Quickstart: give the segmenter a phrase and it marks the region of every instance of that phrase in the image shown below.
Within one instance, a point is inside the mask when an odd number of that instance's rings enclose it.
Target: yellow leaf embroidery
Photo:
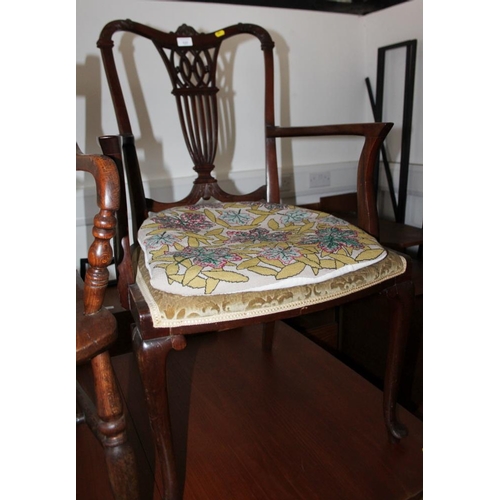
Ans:
[[[226,225],[226,227],[232,229],[230,230],[242,231],[255,229],[255,226],[253,225]]]
[[[189,237],[188,240],[188,246],[193,247],[198,247],[199,245],[199,243],[197,238]]]
[[[179,270],[179,266],[176,264],[170,264],[165,267],[165,271],[167,275],[173,275],[178,274]]]
[[[267,216],[272,215],[277,212],[274,210],[275,211],[260,210],[256,208],[252,208],[254,209],[249,209],[248,212],[257,215],[263,215],[267,217]]]
[[[358,238],[359,242],[363,244],[368,246],[371,245],[375,245],[380,248],[380,247],[377,241],[372,237],[370,235],[362,233],[358,235]]]
[[[311,267],[312,268],[318,268],[320,267],[319,262],[316,262],[313,260],[303,256],[304,257],[297,257],[295,260],[299,262],[301,262]]]
[[[277,230],[279,228],[279,224],[273,219],[270,219],[268,223],[268,227],[273,230]]]
[[[320,264],[320,260],[316,253],[316,249],[312,249],[306,248],[301,247],[301,251],[304,255],[305,257],[319,265]]]
[[[205,233],[205,236],[216,236],[220,235],[223,231],[223,228],[218,228],[214,229]]]
[[[265,221],[267,217],[267,215],[261,215],[253,220],[252,223],[253,226],[259,225]]]
[[[186,234],[185,232],[185,236],[196,239],[198,242],[202,242],[208,244],[210,243],[210,239],[205,236],[198,233],[187,232]]]
[[[216,288],[219,283],[219,280],[211,278],[207,278],[205,284],[205,294],[211,294],[215,288]]]
[[[280,268],[282,269],[282,268],[286,266],[283,263],[276,259],[268,259],[261,257],[260,259],[263,263]]]
[[[232,282],[244,282],[248,281],[248,277],[236,272],[219,270],[211,270],[207,271],[204,271],[204,273],[207,277],[212,278],[223,281]]]
[[[274,277],[277,273],[277,271],[273,269],[267,267],[261,266],[256,266],[248,268],[248,270],[261,275],[266,276],[270,276],[274,275]]]
[[[170,286],[175,280],[175,282],[182,283],[183,277],[182,275],[167,275],[167,278]]]
[[[245,260],[238,265],[237,268],[239,270],[246,269],[250,267],[257,266],[260,262],[261,261],[257,258],[251,258],[253,259],[249,259]]]
[[[165,254],[165,247],[162,247],[162,248],[158,250],[154,250],[150,252],[152,262],[153,261],[162,261],[169,260],[170,256]]]
[[[288,224],[285,226],[280,228],[282,230],[290,232],[299,232],[302,226],[300,226],[293,224]]]
[[[231,226],[226,222],[219,218],[216,218],[216,220],[214,222],[220,226],[224,227],[225,228],[230,228]]]
[[[206,282],[204,279],[198,276],[197,276],[190,281],[188,285],[191,288],[205,288]],[[185,285],[184,281],[183,284],[184,285]]]
[[[301,262],[297,262],[286,266],[276,275],[276,279],[282,279],[289,278],[295,276],[299,274],[303,271],[306,266],[302,263]]]
[[[357,254],[356,260],[358,261],[371,260],[376,258],[380,256],[384,251],[381,247],[380,249],[369,249],[362,252],[358,255]]]
[[[327,259],[322,259],[321,258],[320,263],[321,268],[328,269],[337,269],[337,263],[335,260]]]
[[[191,281],[196,278],[199,274],[202,268],[201,266],[197,265],[193,265],[187,269],[184,275],[184,277],[182,283],[184,285],[188,285],[188,283],[191,287]]]
[[[355,264],[356,262],[356,260],[351,257],[347,256],[348,255],[343,255],[339,253],[340,254],[332,254],[331,257],[332,258],[344,264]]]
[[[299,231],[299,233],[304,233],[309,231],[314,225],[314,223],[313,222],[309,222],[311,223],[304,224]]]
[[[204,212],[205,216],[213,222],[216,223],[216,218],[215,214],[213,214],[210,210],[206,209]]]

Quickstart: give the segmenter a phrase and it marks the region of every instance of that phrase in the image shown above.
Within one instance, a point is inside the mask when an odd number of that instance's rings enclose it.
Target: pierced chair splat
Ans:
[[[376,293],[386,294],[391,306],[391,328],[385,380],[383,413],[390,440],[397,441],[406,435],[406,428],[397,420],[396,405],[399,380],[412,304],[413,289],[409,259],[381,246],[378,241],[378,221],[374,188],[374,172],[380,146],[393,124],[384,123],[282,127],[276,126],[274,110],[273,40],[264,28],[250,24],[239,24],[202,35],[184,24],[175,32],[165,32],[128,20],[109,22],[103,29],[98,41],[118,123],[119,135],[100,137],[102,150],[121,166],[128,190],[131,227],[124,229],[118,279],[123,305],[131,309],[135,322],[133,334],[135,350],[145,391],[165,498],[178,499],[181,495],[176,472],[169,419],[166,362],[168,352],[186,347],[186,336],[196,333],[226,330],[255,323],[264,324],[264,347],[272,348],[272,322],[305,313],[336,306]],[[151,41],[164,63],[171,80],[184,139],[197,176],[190,193],[179,201],[158,201],[146,198],[135,142],[114,56],[113,37],[117,32],[127,32]],[[264,58],[264,113],[265,135],[262,145],[265,151],[264,185],[248,194],[236,195],[224,191],[214,176],[218,130],[217,101],[217,58],[222,42],[239,35],[252,36],[259,40]],[[276,138],[360,135],[364,141],[358,164],[358,227],[322,212],[281,204],[276,149]]]

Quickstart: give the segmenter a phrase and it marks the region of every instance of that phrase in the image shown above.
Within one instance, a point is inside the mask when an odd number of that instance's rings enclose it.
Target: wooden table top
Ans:
[[[398,444],[389,444],[382,417],[382,393],[360,376],[318,346],[283,323],[278,322],[272,354],[261,351],[260,327],[256,327],[188,338],[185,351],[171,353],[169,357],[169,387],[172,404],[172,422],[181,480],[184,484],[184,500],[402,500],[420,498],[423,486],[422,441],[422,422],[400,407],[400,418],[409,430],[409,436]],[[130,353],[112,359],[126,399],[135,434],[131,438],[142,455],[138,460],[152,464],[154,456],[135,359]],[[141,476],[144,498],[153,498],[153,487],[151,468]]]

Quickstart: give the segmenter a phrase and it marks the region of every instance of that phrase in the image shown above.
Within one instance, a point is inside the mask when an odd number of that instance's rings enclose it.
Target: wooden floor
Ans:
[[[410,436],[395,446],[388,441],[382,418],[382,398],[380,390],[322,348],[281,321],[278,325],[272,353],[262,351],[260,345],[260,329],[256,327],[217,334],[190,337],[185,351],[171,353],[168,361],[169,387],[173,403],[172,414],[176,453],[184,486],[184,500],[403,500],[421,498],[423,485],[422,470],[422,421],[403,408],[398,409],[401,419],[409,428]],[[135,360],[130,352],[113,356],[113,361],[128,408],[130,429],[129,433],[140,463],[141,499],[159,498],[153,479],[154,455]],[[77,500],[111,500],[104,462],[100,449],[84,424],[77,427]],[[86,384],[86,371],[80,370],[79,377]]]
[[[296,329],[353,369],[379,388],[383,387],[384,374],[388,341],[388,304],[381,296],[373,296],[346,305],[340,310],[328,310],[287,320],[288,324]],[[423,265],[421,259],[415,258],[413,262],[413,279],[415,287],[414,311],[412,317],[402,377],[402,384],[399,396],[399,403],[419,418],[423,420]]]

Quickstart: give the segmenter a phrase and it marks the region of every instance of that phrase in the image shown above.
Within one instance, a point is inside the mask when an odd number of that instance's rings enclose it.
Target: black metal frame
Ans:
[[[405,222],[407,194],[412,121],[417,45],[416,39],[378,48],[376,98],[374,100],[369,78],[365,79],[374,116],[375,122],[382,122],[383,116],[383,102],[385,71],[385,63],[386,53],[390,50],[406,47],[406,56],[403,113],[402,125],[401,156],[399,188],[397,202],[396,200],[393,182],[385,149],[383,144],[381,150],[382,158],[387,179],[396,222],[401,223]]]

